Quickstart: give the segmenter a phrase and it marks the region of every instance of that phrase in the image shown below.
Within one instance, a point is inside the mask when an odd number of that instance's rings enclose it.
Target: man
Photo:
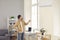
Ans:
[[[20,15],[18,15],[17,19],[18,17],[18,21],[15,23],[14,28],[17,27],[18,31],[17,29],[17,35],[18,33],[17,38],[19,40],[24,40],[24,29],[25,25],[28,25],[30,21],[30,19],[26,24],[25,21],[24,22],[23,17]]]

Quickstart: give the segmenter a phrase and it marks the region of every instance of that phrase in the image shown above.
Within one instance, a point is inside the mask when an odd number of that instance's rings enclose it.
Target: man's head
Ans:
[[[18,20],[22,20],[23,19],[21,15],[18,15],[17,19],[18,17]]]

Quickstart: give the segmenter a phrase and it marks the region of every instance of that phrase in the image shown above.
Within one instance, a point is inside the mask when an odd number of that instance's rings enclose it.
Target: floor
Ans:
[[[16,36],[12,36],[11,38],[10,36],[10,40],[16,40],[18,38]]]
[[[31,37],[27,37],[23,39],[26,40],[41,40],[39,37],[38,39]],[[60,37],[56,36],[55,37],[54,35],[52,40],[60,40]],[[11,37],[11,40],[17,40],[17,38],[18,37],[15,36]],[[48,40],[44,38],[43,40]],[[32,38],[34,39],[31,39]]]

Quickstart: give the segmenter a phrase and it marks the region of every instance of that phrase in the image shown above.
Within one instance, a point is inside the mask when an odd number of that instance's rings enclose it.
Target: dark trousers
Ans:
[[[18,33],[17,38],[19,40],[24,40],[24,32],[22,33]]]

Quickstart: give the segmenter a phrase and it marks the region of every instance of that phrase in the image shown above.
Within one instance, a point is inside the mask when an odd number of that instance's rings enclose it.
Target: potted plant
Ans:
[[[12,16],[11,15],[10,19],[14,19],[16,17]]]
[[[43,28],[40,29],[41,35],[45,35],[43,34],[47,31]]]

